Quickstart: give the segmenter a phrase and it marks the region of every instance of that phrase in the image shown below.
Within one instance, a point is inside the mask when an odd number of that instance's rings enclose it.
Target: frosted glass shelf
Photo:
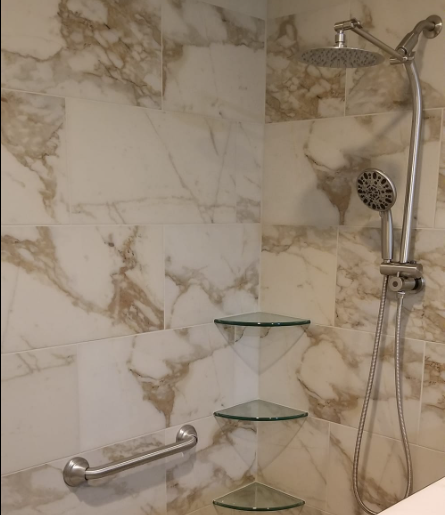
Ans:
[[[233,326],[254,327],[274,327],[297,326],[310,324],[310,320],[306,319],[302,319],[267,313],[261,312],[233,316],[215,319],[214,322],[218,324]]]
[[[260,400],[256,400],[225,409],[217,411],[213,414],[217,417],[235,420],[256,421],[278,421],[298,419],[307,417],[308,413],[306,412],[286,407],[281,405]]]
[[[235,510],[246,511],[269,512],[285,510],[302,506],[306,503],[304,501],[259,483],[254,483],[238,490],[230,493],[213,501],[214,505]]]

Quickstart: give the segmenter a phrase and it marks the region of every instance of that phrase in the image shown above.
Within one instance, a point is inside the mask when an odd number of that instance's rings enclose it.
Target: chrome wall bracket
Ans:
[[[176,443],[170,444],[148,453],[144,453],[125,459],[110,463],[104,466],[91,468],[88,461],[81,457],[76,457],[70,460],[65,467],[63,473],[64,480],[67,485],[73,487],[77,487],[91,480],[104,478],[135,467],[139,466],[186,451],[196,446],[198,442],[198,436],[194,427],[190,425],[185,425],[179,431],[176,438]]]
[[[380,273],[389,277],[388,287],[391,291],[399,293],[417,293],[424,289],[425,283],[423,276],[423,266],[419,263],[409,263],[387,262],[383,261],[380,266]]]

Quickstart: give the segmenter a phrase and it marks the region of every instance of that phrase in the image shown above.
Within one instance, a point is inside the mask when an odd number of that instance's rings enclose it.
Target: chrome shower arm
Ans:
[[[429,39],[436,37],[440,32],[442,28],[442,21],[440,17],[436,15],[433,15],[417,23],[413,30],[408,33],[405,36],[399,44],[396,49],[398,51],[403,55],[410,56],[418,42],[420,34]]]

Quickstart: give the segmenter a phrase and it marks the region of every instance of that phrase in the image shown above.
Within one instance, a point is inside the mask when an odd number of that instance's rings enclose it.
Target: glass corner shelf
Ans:
[[[310,324],[310,320],[297,318],[262,312],[256,312],[247,314],[218,318],[214,320],[215,323],[223,325],[249,327],[283,327],[307,325]]]
[[[249,421],[280,421],[304,418],[308,416],[307,412],[290,408],[277,404],[261,400],[255,400],[225,409],[214,412],[214,416],[227,419]]]
[[[305,505],[305,501],[289,495],[260,483],[254,483],[236,491],[230,493],[213,501],[214,505],[234,510],[245,511],[269,512],[287,510]]]

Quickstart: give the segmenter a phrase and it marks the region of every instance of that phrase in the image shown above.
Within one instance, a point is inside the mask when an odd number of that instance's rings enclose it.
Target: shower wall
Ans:
[[[256,472],[256,427],[217,423],[211,414],[215,409],[258,398],[258,347],[254,340],[230,345],[212,323],[214,317],[258,309],[261,238],[260,218],[264,125],[266,2],[170,0],[6,0],[2,2],[2,386],[2,514],[164,514],[209,513],[212,498],[252,481]],[[196,453],[137,469],[88,487],[70,489],[63,483],[61,471],[69,457],[81,454],[94,466],[173,442],[181,424],[193,422],[200,436]]]
[[[275,332],[275,344],[261,349],[260,397],[309,411],[310,417],[304,422],[282,424],[278,429],[267,426],[260,428],[259,477],[272,485],[305,498],[315,514],[358,515],[351,487],[352,461],[359,418],[368,374],[381,289],[379,216],[362,205],[355,192],[354,179],[364,167],[377,166],[394,178],[400,197],[393,214],[400,235],[410,132],[409,91],[403,68],[387,64],[374,68],[343,71],[309,67],[296,61],[295,55],[301,48],[333,44],[333,22],[356,16],[370,32],[394,46],[417,21],[431,14],[445,12],[444,0],[373,0],[331,1],[269,0],[267,39],[267,78],[261,298],[262,309],[312,319],[309,329],[303,332]],[[445,117],[444,35],[434,40],[421,42],[418,53],[425,103],[425,123],[415,239],[415,256],[425,267],[426,289],[422,294],[407,298],[403,371],[404,405],[413,458],[416,490],[445,475]],[[361,462],[361,483],[365,501],[375,509],[381,509],[399,500],[405,490],[404,461],[396,413],[393,371],[394,302],[392,298],[381,354],[382,363],[371,403]],[[367,43],[348,33],[349,45],[369,48]]]

